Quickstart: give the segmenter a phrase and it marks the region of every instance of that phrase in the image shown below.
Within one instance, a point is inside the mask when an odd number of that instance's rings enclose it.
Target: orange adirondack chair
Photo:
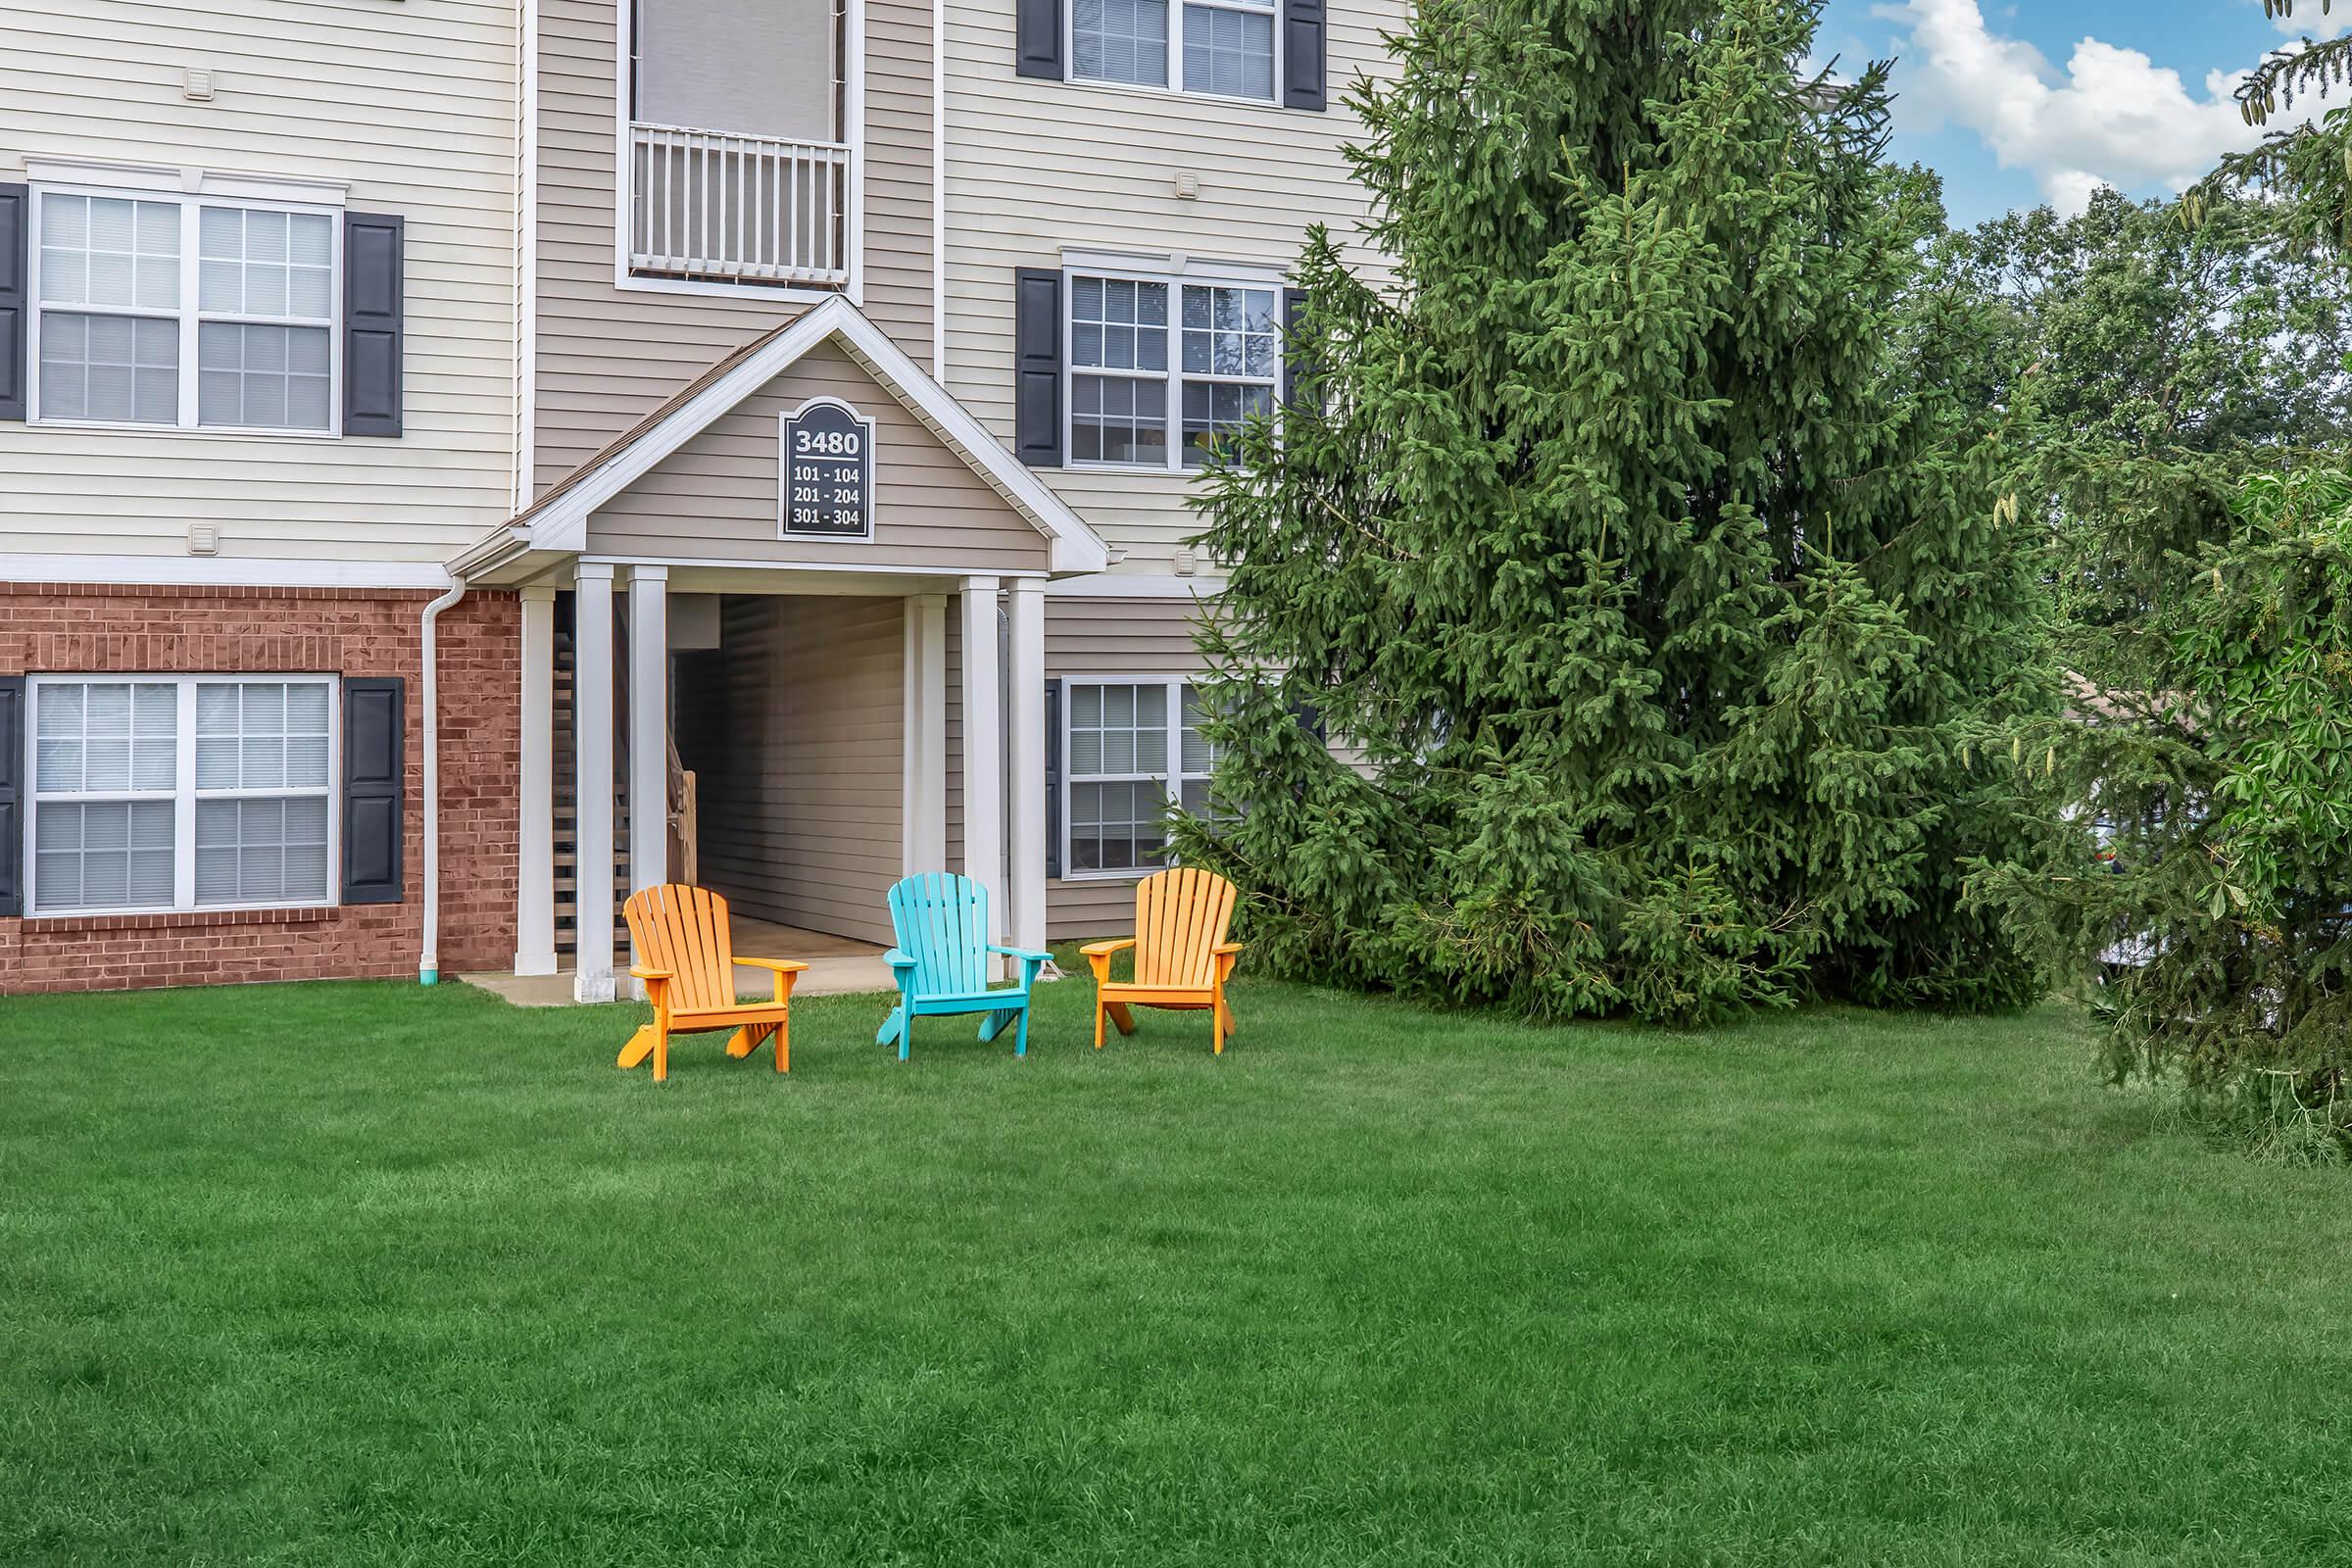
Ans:
[[[1212,1050],[1218,1054],[1237,1026],[1224,999],[1224,987],[1243,945],[1225,940],[1237,893],[1230,881],[1204,870],[1180,866],[1146,878],[1137,886],[1136,937],[1091,943],[1082,948],[1098,983],[1094,1046],[1102,1049],[1106,1014],[1124,1035],[1134,1033],[1133,1004],[1176,1010],[1208,1010],[1212,1017]],[[1111,978],[1112,957],[1120,950],[1134,948],[1133,981],[1115,983]]]
[[[777,1073],[789,1071],[789,999],[797,975],[808,966],[803,961],[734,956],[725,899],[713,892],[680,883],[645,889],[627,900],[623,912],[640,960],[628,972],[646,984],[656,1017],[633,1035],[616,1059],[619,1068],[630,1069],[652,1055],[655,1082],[665,1081],[669,1035],[730,1029],[727,1054],[744,1058],[772,1035]],[[732,969],[738,964],[771,970],[776,992],[770,1002],[739,1003]]]

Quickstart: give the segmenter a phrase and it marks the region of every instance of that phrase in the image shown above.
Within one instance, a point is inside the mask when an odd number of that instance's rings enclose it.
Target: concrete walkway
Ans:
[[[893,992],[897,986],[879,946],[828,934],[811,932],[739,915],[731,918],[732,945],[737,956],[803,959],[810,966],[795,981],[794,997]],[[457,977],[520,1006],[573,1005],[573,973],[566,968],[554,975],[518,976],[509,973],[465,974]],[[772,977],[763,970],[737,968],[739,995],[750,1000],[772,996]],[[625,968],[625,953],[615,959]]]

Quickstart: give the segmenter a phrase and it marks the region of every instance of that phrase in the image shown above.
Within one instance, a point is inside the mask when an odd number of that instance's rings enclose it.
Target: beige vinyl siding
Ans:
[[[173,6],[94,0],[35,0],[0,9],[0,180],[23,179],[26,157],[89,159],[348,183],[348,210],[399,214],[406,221],[405,435],[399,439],[251,436],[157,430],[77,429],[0,422],[0,552],[184,556],[191,523],[216,524],[221,557],[417,563],[445,560],[511,512],[515,426],[515,6],[483,0],[330,5],[292,0]],[[215,73],[214,101],[186,101],[182,74],[192,66]]]
[[[616,0],[544,0],[541,9],[535,484],[542,487],[564,476],[725,354],[808,308],[806,304],[753,293],[736,296],[622,289],[615,284]],[[931,11],[928,1],[866,0],[864,82],[864,313],[926,368],[932,359]]]
[[[1105,879],[1075,881],[1050,880],[1048,886],[1048,941],[1053,942],[1088,941],[1135,934],[1136,880]]]
[[[1192,600],[1078,596],[1056,593],[1047,597],[1046,666],[1049,680],[1091,676],[1183,678],[1203,668],[1193,632],[1202,606]],[[1110,877],[1048,880],[1048,938],[1056,942],[1130,933],[1134,910],[1134,879]],[[947,644],[947,868],[963,870],[960,702],[961,676],[960,614],[956,599],[950,599]]]
[[[723,605],[721,650],[680,657],[680,755],[697,770],[701,877],[746,915],[880,944],[893,940],[884,897],[901,872],[903,599],[728,596]]]
[[[1195,634],[1202,605],[1191,600],[1119,597],[1087,598],[1075,593],[1048,595],[1046,663],[1049,678],[1095,675],[1181,676],[1202,668]]]
[[[593,553],[659,559],[908,567],[948,572],[1045,571],[1050,560],[1048,540],[928,428],[837,347],[818,346],[665,459],[589,518],[589,548]],[[778,540],[780,416],[819,395],[841,398],[875,422],[874,537],[869,543]]]
[[[1053,594],[1047,600],[1046,662],[1048,679],[1116,676],[1168,679],[1192,675],[1203,666],[1193,635],[1200,606],[1191,601],[1133,598],[1090,598]],[[1048,888],[1048,937],[1054,942],[1131,933],[1134,913],[1134,878],[1049,879]]]
[[[1406,21],[1405,0],[1368,0],[1329,7],[1329,111],[1318,113],[1088,83],[1022,78],[1014,74],[1014,0],[975,0],[949,10],[947,63],[947,387],[1003,439],[1011,440],[1012,281],[1016,267],[1060,267],[1063,248],[1188,255],[1204,268],[1212,260],[1290,268],[1310,221],[1322,220],[1344,240],[1366,212],[1362,192],[1348,176],[1341,146],[1361,132],[1342,94],[1355,75],[1394,73],[1379,34]],[[1181,541],[1199,529],[1185,503],[1190,483],[1180,474],[1049,469],[1048,482],[1115,548],[1128,552],[1113,572],[1167,573]],[[1188,172],[1200,179],[1197,198],[1177,197],[1175,177]]]

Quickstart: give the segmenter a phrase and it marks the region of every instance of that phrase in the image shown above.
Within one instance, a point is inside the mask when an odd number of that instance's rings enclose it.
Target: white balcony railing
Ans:
[[[630,139],[630,268],[633,272],[692,278],[839,286],[849,281],[848,226],[852,164],[848,146],[634,122]]]

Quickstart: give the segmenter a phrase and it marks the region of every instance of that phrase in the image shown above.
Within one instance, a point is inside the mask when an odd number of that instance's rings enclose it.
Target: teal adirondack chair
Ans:
[[[926,873],[902,879],[887,895],[898,945],[885,956],[900,986],[901,1002],[878,1031],[877,1044],[898,1044],[900,1060],[908,1058],[913,1017],[985,1013],[977,1038],[989,1042],[1017,1019],[1016,1055],[1025,1055],[1031,987],[1050,955],[989,943],[987,888],[970,878],[947,873]],[[1017,983],[991,990],[986,976],[991,954],[1019,959],[1021,973]]]

